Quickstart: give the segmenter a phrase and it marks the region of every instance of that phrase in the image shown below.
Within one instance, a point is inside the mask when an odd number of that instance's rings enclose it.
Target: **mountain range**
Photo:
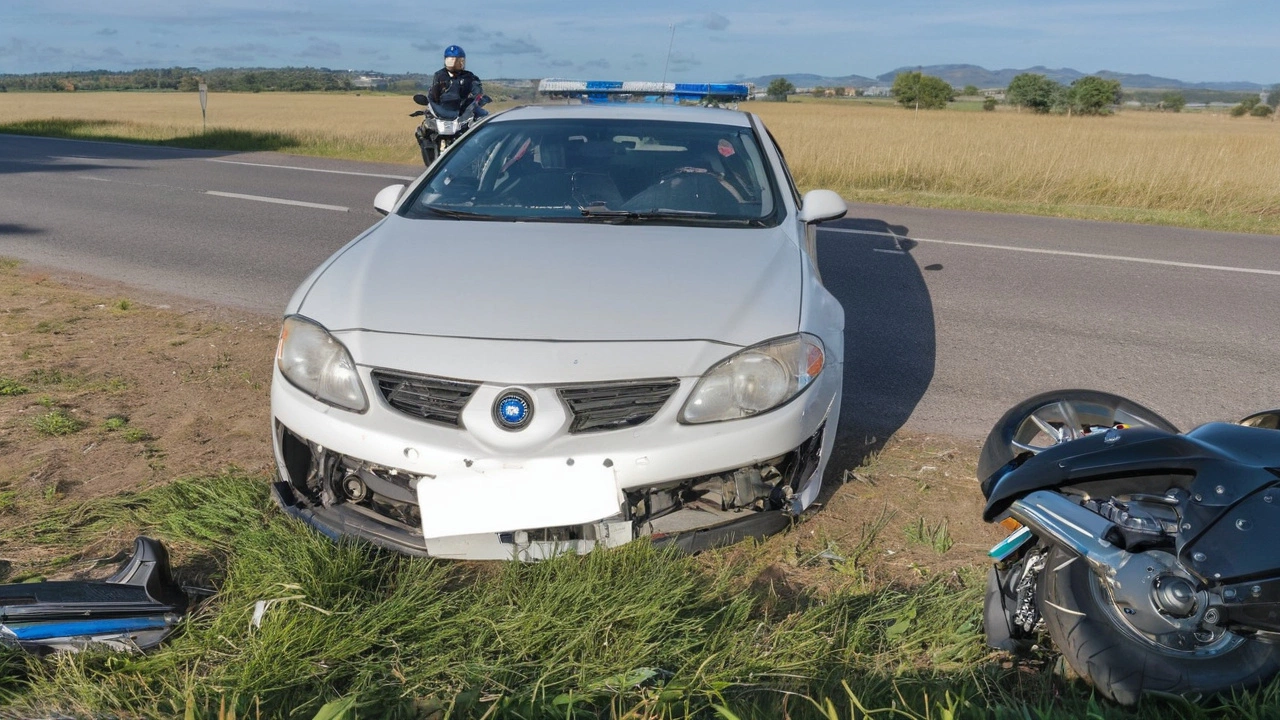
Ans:
[[[1050,68],[1039,66],[1022,69],[1009,69],[991,70],[972,64],[946,64],[926,66],[901,67],[873,78],[854,74],[842,76],[822,76],[804,73],[767,75],[756,78],[741,78],[738,82],[751,82],[763,87],[775,78],[784,77],[798,87],[832,86],[848,86],[864,88],[876,85],[890,85],[898,74],[915,71],[941,78],[955,87],[973,85],[982,88],[1007,87],[1012,78],[1023,73],[1041,74],[1059,83],[1067,84],[1086,75],[1093,75],[1108,79],[1119,80],[1125,89],[1197,89],[1231,91],[1259,91],[1267,89],[1265,85],[1242,81],[1189,82],[1146,74],[1121,73],[1105,70],[1088,73],[1069,68]]]

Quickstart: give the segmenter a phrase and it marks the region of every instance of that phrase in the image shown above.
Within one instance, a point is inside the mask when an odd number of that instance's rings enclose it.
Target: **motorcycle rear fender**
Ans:
[[[1195,531],[1203,530],[1221,511],[1275,480],[1274,469],[1280,468],[1280,432],[1230,423],[1209,423],[1182,435],[1146,428],[1133,428],[1120,431],[1117,439],[1109,443],[1105,434],[1095,434],[1050,448],[1036,456],[1025,456],[1000,469],[984,482],[983,491],[989,499],[983,517],[989,523],[1005,512],[1010,501],[1036,490],[1081,486],[1114,479],[1153,476],[1153,492],[1160,492],[1172,486],[1183,487],[1202,498],[1190,512],[1204,514],[1193,519]]]
[[[1023,454],[984,480],[982,490],[988,501],[983,514],[984,521],[991,522],[1004,514],[1013,500],[1037,490],[1050,490],[1096,481],[1147,475],[1193,475],[1198,467],[1209,458],[1202,447],[1183,436],[1147,428],[1133,428],[1120,432],[1120,440],[1111,443],[1100,433],[1055,446],[1037,455]]]

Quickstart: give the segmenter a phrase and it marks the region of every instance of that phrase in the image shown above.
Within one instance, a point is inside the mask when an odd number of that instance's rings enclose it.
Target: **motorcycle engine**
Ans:
[[[1178,509],[1180,502],[1176,490],[1167,495],[1144,494],[1085,501],[1085,507],[1116,524],[1125,540],[1125,549],[1136,553],[1147,549],[1168,545],[1178,531],[1180,520]]]

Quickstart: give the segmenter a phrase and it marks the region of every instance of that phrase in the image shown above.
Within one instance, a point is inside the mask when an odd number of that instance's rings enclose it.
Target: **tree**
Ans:
[[[790,81],[783,77],[778,77],[771,81],[766,90],[767,96],[772,100],[784,102],[787,100],[787,96],[795,91],[795,87]]]
[[[1056,97],[1062,89],[1061,85],[1043,75],[1032,73],[1022,73],[1013,78],[1006,91],[1006,99],[1009,104],[1030,109],[1037,113],[1047,113],[1053,108]]]
[[[974,85],[968,83],[963,89],[961,94],[967,96],[976,96],[980,94],[980,89]]]
[[[812,89],[811,94],[815,97],[825,97],[826,93],[826,88],[822,86],[816,86]]]
[[[986,97],[983,103],[982,107],[984,111],[993,111],[996,109],[997,103],[996,99],[993,97]]]
[[[1243,98],[1239,104],[1233,107],[1230,111],[1231,117],[1239,117],[1252,113],[1260,105],[1260,98],[1255,95],[1250,95]]]
[[[1086,115],[1099,115],[1110,114],[1112,106],[1118,104],[1121,99],[1121,83],[1117,80],[1108,80],[1095,76],[1086,76],[1071,83],[1067,96],[1068,111]]]
[[[1280,84],[1274,84],[1269,90],[1266,100],[1266,104],[1270,106],[1274,109],[1280,109]]]
[[[924,75],[918,71],[897,74],[891,89],[892,95],[905,107],[919,109],[944,109],[947,103],[954,99],[954,89],[945,81],[940,78]]]
[[[1268,117],[1275,111],[1270,105],[1263,103],[1259,103],[1252,108],[1249,113],[1251,116],[1258,117]]]
[[[1162,110],[1168,110],[1174,112],[1179,112],[1186,106],[1186,100],[1184,95],[1180,92],[1165,92],[1162,96],[1159,106]]]

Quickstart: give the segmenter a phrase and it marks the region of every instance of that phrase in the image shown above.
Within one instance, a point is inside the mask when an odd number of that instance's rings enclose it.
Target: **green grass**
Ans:
[[[137,443],[146,441],[152,439],[152,436],[146,431],[140,428],[134,427],[128,427],[123,430],[121,436],[126,442],[133,443]]]
[[[949,533],[945,518],[935,525],[931,525],[921,516],[915,524],[909,525],[904,530],[909,541],[930,547],[939,554],[944,554],[954,546],[954,542]]]
[[[0,376],[0,396],[15,396],[25,394],[29,392],[29,388],[17,381],[10,378]]]
[[[71,416],[67,411],[61,408],[55,408],[46,413],[35,418],[32,422],[33,427],[42,435],[51,436],[62,436],[71,434],[79,431],[85,427],[85,422]]]
[[[693,559],[637,542],[620,549],[535,564],[471,564],[407,558],[353,543],[335,544],[273,511],[263,478],[234,474],[182,480],[141,493],[55,507],[36,523],[0,528],[0,540],[43,543],[64,559],[93,540],[142,532],[162,539],[174,550],[179,581],[217,588],[166,644],[142,656],[97,653],[41,658],[0,650],[0,700],[11,714],[150,717],[313,717],[332,702],[361,717],[457,717],[590,718],[599,717],[884,718],[1266,717],[1280,699],[1275,687],[1210,711],[1157,699],[1134,711],[1116,709],[1037,666],[1009,667],[983,647],[980,631],[981,572],[910,588],[871,587],[857,581],[781,597],[766,583],[748,583],[763,557],[748,546]],[[256,602],[270,602],[260,627],[250,627]]]
[[[1180,227],[1214,231],[1280,235],[1280,224],[1274,215],[1259,215],[1228,211],[1209,212],[1190,210],[1168,210],[1089,205],[1077,205],[1027,202],[957,194],[904,190],[876,190],[847,188],[841,193],[848,201],[892,205],[1011,214],[1021,214],[1063,218]]]
[[[103,429],[109,432],[119,432],[121,439],[129,443],[139,443],[154,439],[152,435],[142,428],[130,425],[126,416],[114,415],[103,421]]]

